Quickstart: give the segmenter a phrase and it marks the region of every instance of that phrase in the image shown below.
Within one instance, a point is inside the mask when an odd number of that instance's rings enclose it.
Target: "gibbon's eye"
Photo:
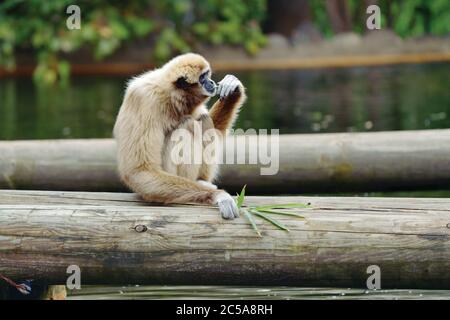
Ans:
[[[177,79],[175,83],[176,87],[180,89],[185,89],[189,87],[190,85],[187,81],[185,77],[181,77]]]
[[[201,74],[199,78],[199,83],[202,84],[206,81],[205,80],[209,78],[209,70],[207,70],[207,71]]]

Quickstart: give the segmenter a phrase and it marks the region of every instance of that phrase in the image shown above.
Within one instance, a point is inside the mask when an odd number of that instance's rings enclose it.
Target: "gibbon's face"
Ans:
[[[198,96],[211,97],[215,95],[217,86],[215,82],[210,78],[211,72],[209,68],[202,71],[197,77],[193,77],[194,81],[193,82],[191,76],[191,83],[187,76],[181,76],[176,80],[175,85],[177,89],[185,92],[185,94]]]
[[[182,101],[182,105],[188,109],[188,112],[192,111],[195,107],[206,101],[210,97],[215,95],[217,86],[213,80],[211,80],[211,69],[209,63],[200,55],[192,53],[181,55],[169,61],[165,67],[167,71],[167,76],[171,81],[176,94],[171,94],[178,102]]]

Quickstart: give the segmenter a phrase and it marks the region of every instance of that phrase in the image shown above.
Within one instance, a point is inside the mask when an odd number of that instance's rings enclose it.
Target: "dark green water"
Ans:
[[[236,128],[279,128],[281,133],[329,132],[397,130],[443,128],[450,128],[450,94],[449,85],[450,63],[335,69],[235,72],[248,89],[248,102],[242,110]],[[67,86],[35,87],[30,79],[0,79],[0,140],[9,139],[90,138],[110,137],[116,114],[120,105],[127,77],[73,77]],[[213,75],[219,81],[225,73]]]
[[[449,85],[450,63],[408,65],[362,68],[274,71],[256,71],[235,73],[247,87],[249,98],[241,113],[236,128],[279,128],[281,133],[368,131],[450,128],[450,94]],[[0,79],[0,140],[11,139],[96,138],[110,137],[116,114],[121,103],[126,78],[116,77],[73,77],[67,86],[37,87],[28,79]],[[69,299],[165,299],[194,298],[249,299],[450,299],[450,290],[385,290],[373,291],[345,288],[301,288],[279,287],[254,288],[243,287],[179,286],[128,286],[124,287],[106,286],[85,286],[82,290],[69,292]],[[372,194],[368,195],[399,196],[450,196],[450,191],[439,191]],[[224,76],[222,72],[214,77],[218,81]]]

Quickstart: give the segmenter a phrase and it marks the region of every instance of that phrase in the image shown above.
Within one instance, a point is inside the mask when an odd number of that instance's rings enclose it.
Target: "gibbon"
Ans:
[[[176,165],[171,161],[170,156],[174,144],[170,142],[170,136],[177,129],[192,130],[194,125],[201,124],[202,130],[213,128],[223,135],[233,124],[240,108],[246,100],[245,90],[241,82],[234,75],[228,75],[216,85],[211,78],[211,69],[207,60],[198,54],[188,53],[174,58],[160,68],[145,73],[132,79],[128,85],[114,127],[114,136],[117,142],[118,172],[123,182],[133,191],[139,194],[145,201],[165,203],[192,203],[218,205],[223,218],[232,219],[240,215],[234,199],[225,191],[219,189],[212,183],[217,173],[217,164],[207,164],[203,161],[200,165]],[[219,98],[208,112],[205,103],[217,93]]]

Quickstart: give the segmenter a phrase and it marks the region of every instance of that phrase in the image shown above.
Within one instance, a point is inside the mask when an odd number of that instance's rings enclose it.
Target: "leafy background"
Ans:
[[[149,41],[153,46],[153,58],[156,62],[165,60],[174,54],[189,51],[201,45],[218,45],[225,44],[242,47],[251,55],[256,54],[266,43],[266,37],[262,31],[262,26],[269,13],[267,9],[267,0],[255,0],[237,1],[215,0],[196,1],[192,0],[168,0],[150,1],[146,0],[126,1],[86,0],[82,1],[64,0],[47,1],[37,0],[5,0],[0,5],[0,65],[9,70],[13,70],[16,65],[16,54],[18,50],[30,50],[37,64],[34,74],[35,79],[53,83],[57,78],[66,79],[70,72],[70,63],[63,58],[65,54],[72,53],[82,48],[89,48],[94,58],[100,60],[110,55],[125,44],[136,40]],[[450,33],[450,0],[426,0],[390,1],[378,1],[383,15],[382,23],[403,37],[418,36],[426,34],[441,35]],[[333,33],[323,0],[309,0],[315,27],[327,37],[332,37]],[[66,8],[72,4],[78,4],[82,9],[82,28],[75,33],[66,28]],[[352,19],[356,20],[360,18],[362,1],[358,0],[347,0]],[[361,24],[353,23],[354,32],[363,32]],[[395,19],[386,16],[387,11]]]

